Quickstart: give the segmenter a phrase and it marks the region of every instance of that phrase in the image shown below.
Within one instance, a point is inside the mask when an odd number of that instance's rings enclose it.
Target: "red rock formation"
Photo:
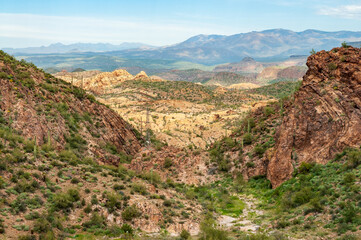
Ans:
[[[348,146],[356,147],[360,145],[361,139],[361,49],[351,48],[336,48],[329,52],[322,51],[309,57],[307,62],[308,70],[303,79],[302,85],[299,91],[295,95],[294,102],[287,110],[282,124],[278,129],[276,135],[276,143],[273,156],[270,159],[267,171],[267,177],[271,182],[273,187],[277,187],[283,182],[291,177],[294,170],[301,162],[313,162],[324,164],[333,158],[335,154],[341,151]]]

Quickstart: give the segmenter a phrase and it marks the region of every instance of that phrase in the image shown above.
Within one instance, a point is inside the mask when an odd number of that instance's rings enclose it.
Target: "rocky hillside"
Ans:
[[[45,73],[38,69],[32,64],[17,60],[0,51],[0,213],[0,237],[7,239],[66,239],[80,237],[93,240],[95,235],[130,238],[135,234],[144,236],[150,233],[158,234],[163,231],[173,235],[179,235],[183,230],[194,235],[198,235],[203,208],[194,199],[186,199],[183,191],[175,191],[175,167],[182,167],[182,157],[193,153],[177,149],[161,151],[161,147],[157,150],[150,146],[152,152],[142,151],[140,142],[141,138],[133,128],[112,110],[96,101],[92,95],[88,95],[81,89]],[[139,167],[138,159],[153,158],[153,154],[158,154],[157,160],[165,162],[156,168]],[[196,177],[197,172],[190,169],[179,177],[179,184],[184,184],[185,180],[193,179],[192,183],[199,183],[202,177]],[[199,173],[208,174],[203,160],[204,154],[194,159],[188,158],[187,163],[199,167]],[[174,157],[174,151],[179,155],[169,162],[167,157]],[[129,170],[128,165],[138,172]],[[167,170],[168,174],[158,174]],[[135,162],[130,164],[134,155]]]
[[[309,69],[304,77],[300,89],[295,95],[293,104],[288,108],[276,135],[276,143],[273,155],[268,165],[267,175],[274,187],[278,186],[284,181],[290,178],[294,170],[294,166],[298,165],[302,162],[314,162],[323,164],[327,162],[346,147],[356,147],[360,145],[361,139],[361,50],[356,48],[348,47],[350,48],[335,48],[328,52],[322,51],[309,57],[307,63]]]
[[[105,149],[106,144],[114,146],[116,150],[129,154],[134,154],[140,149],[140,144],[133,129],[118,115],[113,111],[103,105],[98,103],[93,96],[86,94],[84,90],[74,87],[69,84],[39,70],[33,65],[22,62],[18,62],[13,58],[1,52],[0,65],[1,69],[0,76],[0,85],[1,99],[0,106],[3,117],[9,121],[11,127],[20,133],[26,138],[30,138],[39,145],[49,142],[57,149],[63,149],[66,145],[74,146],[78,146],[90,155],[99,157],[100,161],[109,162],[116,162],[117,160],[112,157],[107,158],[107,152]]]

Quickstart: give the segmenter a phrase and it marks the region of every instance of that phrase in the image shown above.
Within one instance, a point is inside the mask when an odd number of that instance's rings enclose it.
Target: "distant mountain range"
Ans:
[[[129,58],[166,59],[180,60],[200,63],[205,64],[218,64],[228,62],[236,62],[247,56],[264,61],[273,61],[285,59],[293,55],[308,55],[312,49],[319,50],[328,50],[334,47],[340,46],[342,42],[353,42],[361,40],[361,32],[342,31],[336,32],[327,32],[315,30],[309,30],[298,32],[282,29],[265,30],[267,31],[243,33],[229,36],[219,35],[201,35],[195,36],[185,41],[175,45],[147,50],[142,50],[134,49],[111,53],[118,56]]]
[[[232,62],[238,62],[247,57],[251,57],[259,61],[277,61],[284,60],[292,56],[308,55],[312,49],[319,50],[329,50],[334,47],[340,46],[343,41],[355,43],[361,41],[361,32],[342,31],[334,32],[328,32],[316,30],[307,30],[300,32],[282,29],[273,29],[258,32],[256,31],[227,36],[223,35],[199,35],[192,37],[185,41],[177,44],[161,47],[154,47],[140,43],[125,43],[118,45],[100,43],[96,44],[86,44],[82,43],[67,45],[59,43],[45,47],[16,49],[4,49],[6,52],[20,56],[28,57],[33,60],[35,55],[40,53],[45,54],[50,53],[67,54],[71,53],[76,54],[81,54],[87,51],[87,56],[115,58],[127,59],[132,61],[137,60],[146,60],[150,62],[158,60],[165,61],[183,61],[207,65],[213,65]],[[36,64],[42,65],[42,62]]]
[[[116,51],[136,48],[139,49],[146,49],[153,48],[153,46],[141,43],[124,42],[118,45],[115,45],[107,43],[78,43],[66,45],[61,43],[57,43],[46,46],[37,47],[19,48],[3,48],[4,51],[10,54],[40,54],[61,53],[65,53],[88,52],[101,52]]]

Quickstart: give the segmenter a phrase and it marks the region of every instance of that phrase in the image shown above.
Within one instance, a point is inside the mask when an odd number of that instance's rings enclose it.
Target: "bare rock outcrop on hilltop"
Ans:
[[[322,51],[309,57],[307,62],[308,70],[303,79],[302,85],[299,90],[295,95],[293,104],[289,106],[283,119],[283,122],[278,129],[276,135],[276,143],[274,151],[267,168],[267,177],[271,182],[273,187],[277,187],[283,182],[291,177],[295,167],[302,162],[313,162],[325,164],[346,147],[356,147],[360,145],[361,141],[361,49],[349,47],[350,48],[336,48],[329,52]]]
[[[134,76],[123,69],[119,69],[112,72],[85,71],[80,73],[67,73],[61,72],[53,75],[59,78],[75,85],[84,89],[92,92],[95,94],[101,94],[123,82],[132,80],[137,81],[147,81],[152,82],[165,81],[160,78],[151,78],[143,71]]]

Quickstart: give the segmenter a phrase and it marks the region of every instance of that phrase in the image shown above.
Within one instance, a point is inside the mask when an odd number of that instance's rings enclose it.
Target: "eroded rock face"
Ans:
[[[302,162],[315,162],[321,164],[325,164],[346,147],[356,147],[360,145],[361,141],[361,49],[351,48],[336,48],[329,52],[322,51],[309,57],[307,62],[308,70],[303,80],[300,90],[296,93],[293,105],[289,106],[282,123],[278,129],[276,135],[276,144],[273,155],[270,159],[267,171],[267,177],[271,182],[273,187],[277,187],[283,182],[291,177],[294,169]]]

